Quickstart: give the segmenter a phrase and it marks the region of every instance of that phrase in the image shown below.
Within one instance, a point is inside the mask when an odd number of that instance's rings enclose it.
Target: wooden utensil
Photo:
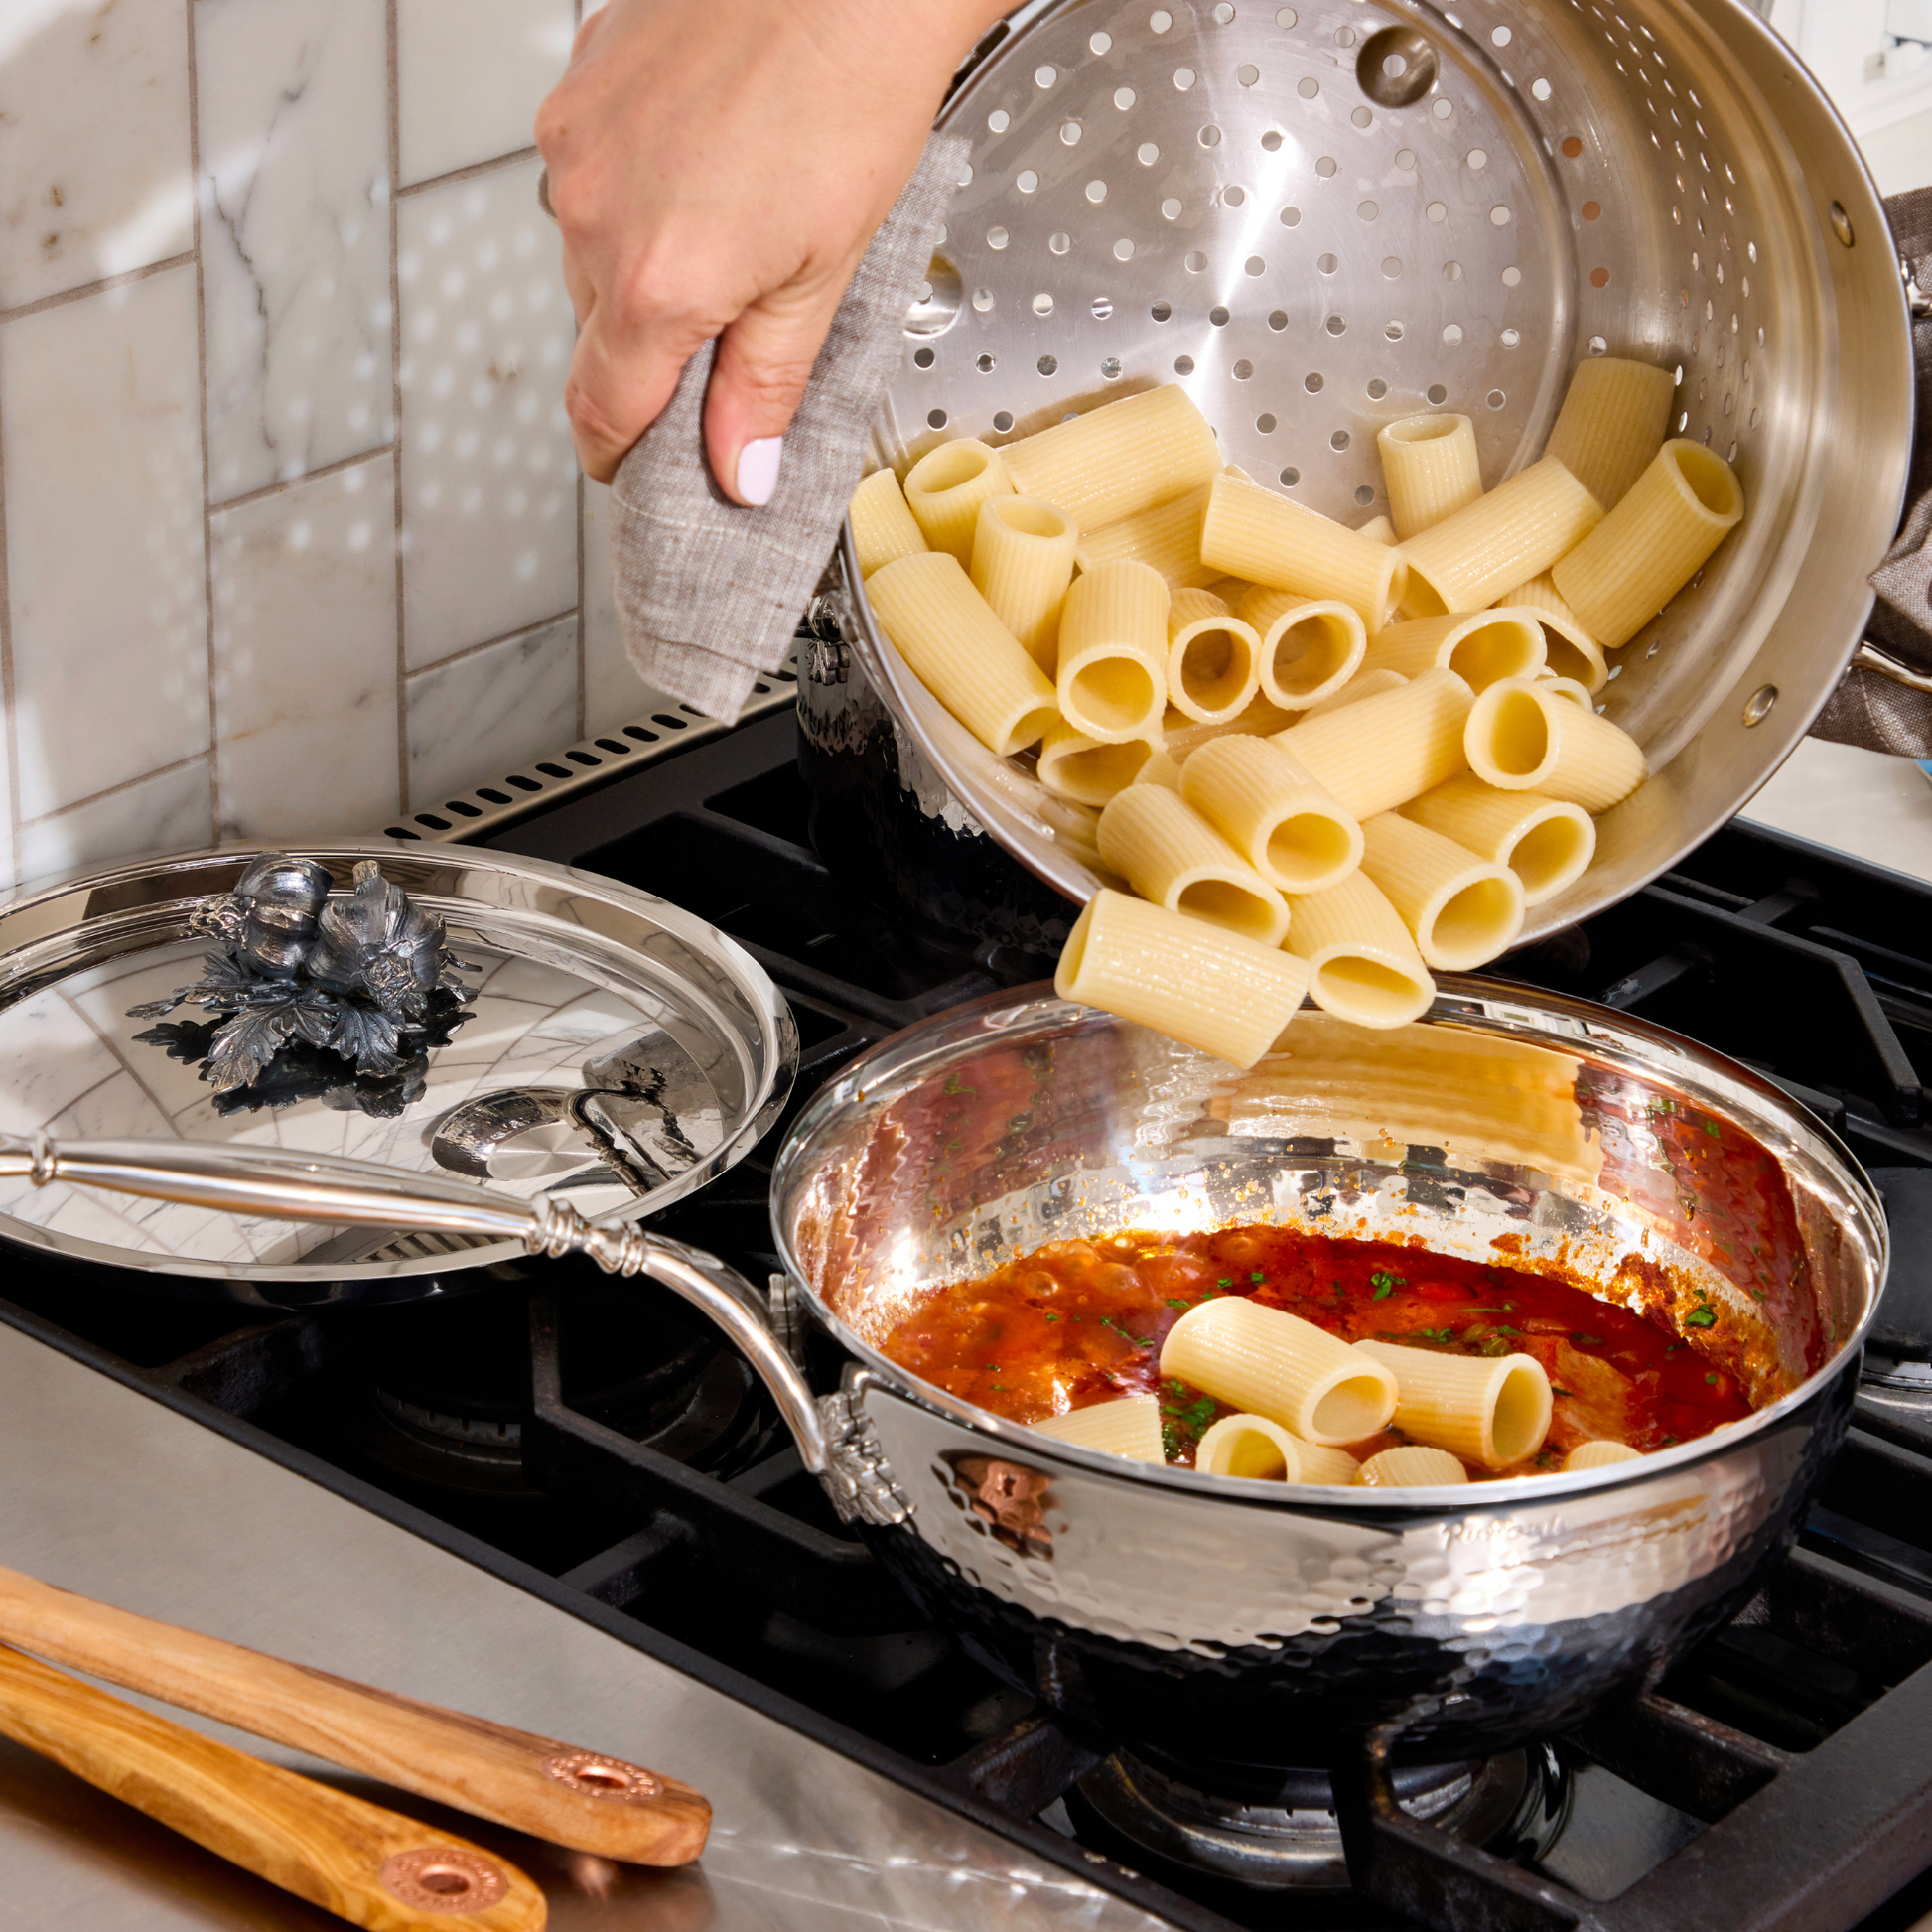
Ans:
[[[519,1831],[611,1859],[657,1865],[688,1863],[703,1850],[712,1813],[704,1796],[682,1783],[622,1760],[345,1680],[214,1638],[118,1609],[0,1567],[0,1643],[7,1643]]]
[[[215,1741],[0,1645],[0,1731],[246,1870],[371,1932],[451,1932],[459,1925],[484,1932],[536,1932],[547,1923],[547,1903],[533,1882],[515,1866],[482,1849]]]

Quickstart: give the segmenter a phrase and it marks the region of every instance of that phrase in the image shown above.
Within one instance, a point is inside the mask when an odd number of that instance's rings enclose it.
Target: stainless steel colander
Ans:
[[[1801,65],[1741,0],[1461,0],[1455,12],[1386,0],[1317,0],[1293,8],[1240,0],[1057,0],[1025,16],[947,103],[940,126],[970,136],[973,150],[927,289],[907,321],[911,351],[876,427],[877,455],[900,468],[953,436],[1005,442],[1136,389],[1180,380],[1216,427],[1224,458],[1314,508],[1356,524],[1386,508],[1373,433],[1386,420],[1434,407],[1470,415],[1491,485],[1539,454],[1575,363],[1603,352],[1649,359],[1678,371],[1671,433],[1699,438],[1734,462],[1747,492],[1747,518],[1704,572],[1616,660],[1601,706],[1645,746],[1653,780],[1601,822],[1598,863],[1568,893],[1534,910],[1529,939],[1621,899],[1735,813],[1789,754],[1843,673],[1872,603],[1864,581],[1896,529],[1912,428],[1911,325],[1880,203],[1848,133]],[[855,650],[869,679],[958,802],[1015,857],[1074,900],[1094,891],[1092,820],[978,745],[925,692],[878,629],[860,592]]]

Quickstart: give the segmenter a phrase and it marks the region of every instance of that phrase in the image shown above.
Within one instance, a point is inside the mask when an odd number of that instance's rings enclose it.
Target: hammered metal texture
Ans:
[[[973,154],[876,440],[879,458],[902,467],[940,441],[967,435],[1000,444],[1136,389],[1181,381],[1216,429],[1224,458],[1313,508],[1357,524],[1387,507],[1373,437],[1392,418],[1436,407],[1471,416],[1489,485],[1539,454],[1573,365],[1592,354],[1634,355],[1675,371],[1670,431],[1709,444],[1738,468],[1748,513],[1720,554],[1616,659],[1598,707],[1639,738],[1656,774],[1700,738],[1700,751],[1605,820],[1597,867],[1531,921],[1535,933],[1569,922],[1630,891],[1735,809],[1786,754],[1843,669],[1870,602],[1863,580],[1890,540],[1902,485],[1911,361],[1903,298],[1884,248],[1849,249],[1831,238],[1823,207],[1843,196],[1877,207],[1855,151],[1810,79],[1738,0],[1463,0],[1447,12],[1393,0],[1315,0],[1306,7],[1060,0],[1000,48],[950,102],[940,125],[972,136]],[[947,783],[1004,846],[1077,899],[1093,890],[1088,862],[1030,804],[1003,796],[991,755],[935,726],[862,609],[858,653],[893,707],[938,750]],[[1392,37],[1435,60],[1429,89],[1408,105],[1387,105],[1377,53]],[[1782,708],[1746,718],[1737,686],[1754,661]],[[1875,438],[1855,462],[1844,436]]]
[[[774,1168],[773,1225],[809,1308],[871,1371],[850,1379],[845,1408],[868,1435],[866,1469],[909,1513],[893,1528],[871,1513],[868,1539],[922,1605],[1008,1679],[1115,1739],[1184,1756],[1258,1765],[1316,1765],[1369,1725],[1392,1726],[1399,1750],[1423,1761],[1474,1754],[1565,1726],[1605,1694],[1665,1662],[1732,1606],[1782,1542],[1846,1423],[1861,1337],[1884,1278],[1884,1231],[1872,1192],[1835,1140],[1765,1080],[1656,1029],[1582,1003],[1451,980],[1428,1023],[1375,1037],[1308,1014],[1276,1052],[1246,1074],[1158,1035],[1040,994],[995,995],[896,1036],[826,1085],[801,1115]],[[968,1279],[1042,1244],[1124,1227],[1188,1230],[1244,1221],[1426,1244],[1480,1259],[1550,1260],[1682,1334],[1742,1378],[1760,1407],[1750,1421],[1612,1469],[1439,1490],[1322,1489],[1214,1478],[1064,1448],[906,1376],[877,1346],[935,1282]]]

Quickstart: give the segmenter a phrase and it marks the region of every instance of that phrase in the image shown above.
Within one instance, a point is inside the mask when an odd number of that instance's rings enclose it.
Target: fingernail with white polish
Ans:
[[[773,436],[753,441],[742,448],[737,467],[737,492],[744,501],[753,506],[763,506],[769,502],[775,490],[782,453],[782,437]]]

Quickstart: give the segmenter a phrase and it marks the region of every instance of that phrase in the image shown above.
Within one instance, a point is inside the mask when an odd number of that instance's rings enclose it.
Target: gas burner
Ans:
[[[369,1328],[336,1394],[336,1425],[356,1448],[391,1473],[432,1487],[506,1500],[540,1501],[544,1493],[524,1471],[524,1439],[537,1360],[571,1409],[674,1461],[714,1472],[731,1463],[760,1433],[764,1411],[749,1371],[712,1328],[669,1293],[649,1284],[618,1286],[580,1276],[535,1300],[521,1291],[417,1303],[387,1311]]]
[[[1148,1854],[1177,1874],[1203,1874],[1256,1890],[1305,1892],[1345,1891],[1349,1878],[1328,1773],[1319,1770],[1289,1772],[1274,1788],[1275,1803],[1255,1804],[1197,1789],[1124,1750],[1104,1760],[1069,1793],[1069,1814],[1086,1813],[1144,1864]],[[1522,1860],[1538,1859],[1554,1845],[1568,1817],[1572,1784],[1554,1749],[1537,1744],[1474,1763],[1406,1768],[1395,1772],[1396,1794],[1405,1811],[1470,1844]]]

